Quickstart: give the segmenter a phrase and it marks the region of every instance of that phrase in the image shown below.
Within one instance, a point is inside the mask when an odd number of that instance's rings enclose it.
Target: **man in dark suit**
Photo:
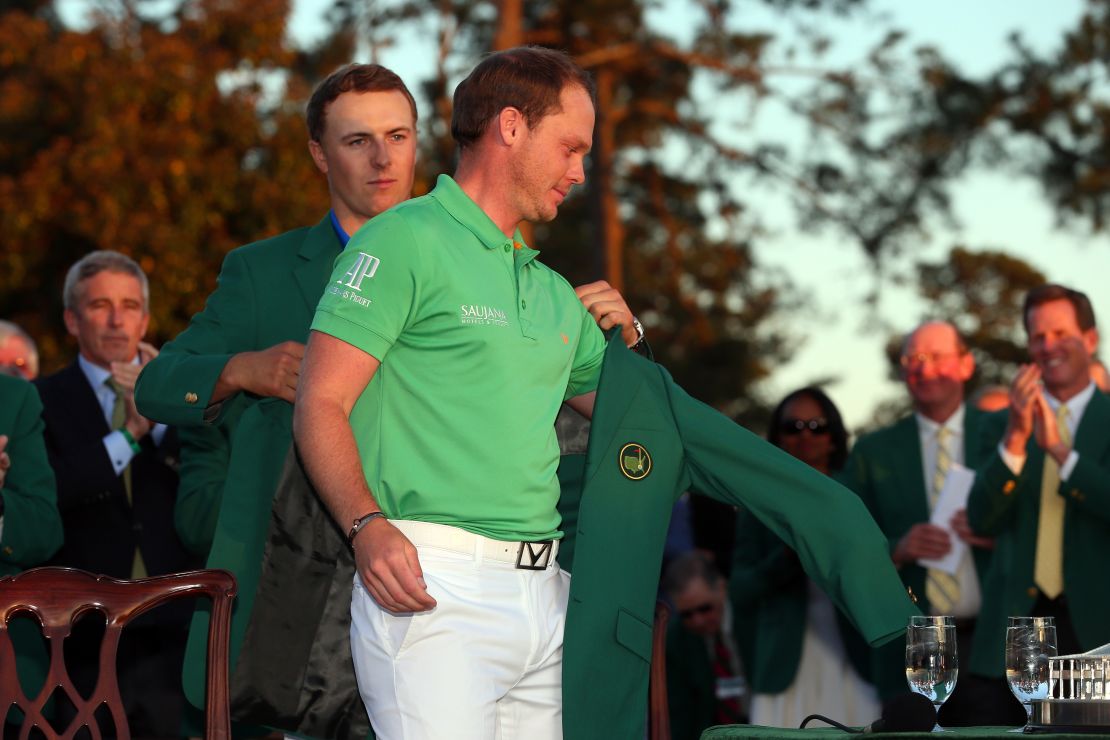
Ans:
[[[1058,285],[1045,285],[1029,291],[1022,311],[1032,363],[1021,367],[1011,385],[1009,411],[996,419],[1002,441],[980,467],[967,509],[972,527],[997,537],[998,546],[984,585],[983,630],[976,636],[971,671],[1001,678],[1004,668],[1004,638],[1007,615],[1055,616],[1059,654],[1089,650],[1110,642],[1110,594],[1100,554],[1110,539],[1110,400],[1092,383],[1090,367],[1099,339],[1091,302],[1083,293]]]
[[[124,579],[182,571],[194,566],[173,530],[173,512],[177,485],[176,440],[173,431],[151,422],[137,411],[133,397],[134,382],[143,363],[156,352],[142,341],[149,319],[149,291],[146,277],[134,260],[114,251],[95,251],[76,262],[67,273],[64,290],[65,326],[78,343],[79,357],[63,370],[35,382],[42,400],[47,453],[57,479],[57,499],[63,522],[64,543],[52,562]],[[124,693],[133,734],[173,735],[178,731],[181,692],[178,676],[184,643],[185,611],[170,610],[155,614],[130,631],[120,663]],[[97,628],[87,619],[76,634],[75,670],[83,680],[95,680]]]
[[[892,559],[906,585],[912,589],[925,613],[956,616],[963,657],[967,654],[981,602],[980,583],[992,542],[973,534],[966,523],[966,511],[960,510],[946,527],[929,521],[950,469],[956,465],[975,467],[983,458],[980,429],[984,414],[964,401],[964,386],[974,371],[974,360],[955,328],[950,323],[933,321],[918,326],[905,340],[901,360],[904,381],[915,413],[859,439],[842,473],[842,482],[859,494],[890,542]],[[904,656],[898,647],[887,647],[877,653],[874,680],[884,701],[906,690]],[[973,692],[962,686],[944,706],[941,724],[963,725],[980,724],[970,696]],[[919,560],[941,558],[949,552],[956,536],[970,545],[954,574],[921,566]]]

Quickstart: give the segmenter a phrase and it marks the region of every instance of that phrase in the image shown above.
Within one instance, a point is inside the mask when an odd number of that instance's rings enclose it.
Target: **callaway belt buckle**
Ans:
[[[548,566],[553,548],[553,539],[533,542],[520,542],[515,568],[519,569],[534,570],[545,570]]]

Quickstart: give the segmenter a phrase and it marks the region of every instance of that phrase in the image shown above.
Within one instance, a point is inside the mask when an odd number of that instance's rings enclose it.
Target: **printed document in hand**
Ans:
[[[970,491],[975,478],[975,471],[957,463],[953,463],[948,470],[945,482],[931,516],[930,523],[947,531],[951,539],[952,547],[944,557],[936,559],[921,559],[917,562],[923,567],[935,569],[954,574],[968,546],[951,528],[950,520],[958,510],[966,508]]]

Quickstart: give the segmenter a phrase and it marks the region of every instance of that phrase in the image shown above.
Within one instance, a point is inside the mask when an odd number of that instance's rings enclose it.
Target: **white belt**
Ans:
[[[525,541],[506,541],[489,538],[454,526],[413,520],[390,520],[414,545],[432,547],[469,555],[479,559],[508,563],[519,569],[532,570],[543,570],[556,564],[559,540]]]

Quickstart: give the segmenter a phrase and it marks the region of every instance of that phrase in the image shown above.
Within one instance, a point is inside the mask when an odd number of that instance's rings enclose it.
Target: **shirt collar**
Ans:
[[[78,354],[78,364],[90,384],[94,390],[98,390],[104,387],[105,383],[111,375],[111,372],[89,361],[82,354]]]
[[[85,358],[82,354],[78,354],[78,364],[93,389],[97,391],[105,387],[106,381],[112,376],[111,372],[93,363]],[[137,355],[132,361],[132,364],[138,364],[139,359]]]
[[[439,201],[452,217],[476,236],[487,249],[498,249],[510,243],[524,259],[530,260],[540,253],[530,248],[526,243],[518,228],[511,239],[505,236],[489,217],[462,189],[449,175],[441,174],[437,180],[435,189],[429,195]]]
[[[914,414],[918,424],[918,428],[922,437],[935,437],[941,428],[947,429],[950,435],[962,436],[965,413],[965,406],[962,402],[944,423],[939,423],[926,417],[918,412]]]
[[[351,237],[343,228],[340,223],[333,209],[329,209],[329,215],[332,227],[335,232],[337,238],[343,248],[346,247]]]
[[[1096,385],[1091,381],[1085,388],[1062,405],[1067,406],[1070,417],[1078,422],[1096,391]],[[1052,410],[1056,411],[1062,403],[1047,391],[1044,395]]]

